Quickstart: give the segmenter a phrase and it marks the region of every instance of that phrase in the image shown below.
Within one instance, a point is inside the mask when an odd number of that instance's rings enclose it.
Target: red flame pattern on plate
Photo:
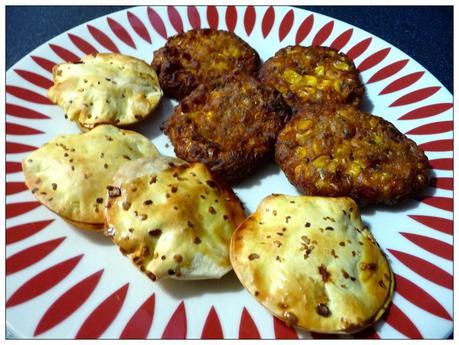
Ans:
[[[413,129],[407,132],[406,134],[421,135],[425,135],[441,133],[447,132],[453,130],[453,121],[443,121],[439,122],[435,122],[423,125]]]
[[[347,53],[347,54],[350,58],[354,60],[360,56],[367,50],[371,43],[372,39],[372,37],[370,37],[368,38],[363,40],[352,47]]]
[[[392,93],[403,89],[413,84],[417,81],[423,76],[425,72],[421,71],[422,72],[415,72],[408,75],[402,77],[394,81],[388,85],[379,93],[380,95]]]
[[[15,69],[15,72],[19,75],[24,79],[39,87],[43,88],[47,90],[48,89],[53,85],[52,81],[40,75],[33,72],[28,71],[19,69]]]
[[[97,285],[102,275],[103,270],[94,273],[73,286],[58,298],[47,310],[40,320],[35,330],[34,335],[35,336],[39,335],[54,327],[69,317],[73,313],[90,297]]]
[[[6,275],[9,275],[25,269],[41,260],[52,252],[64,241],[66,237],[61,237],[55,239],[44,242],[27,248],[17,253],[10,256],[6,259]]]
[[[421,339],[422,335],[417,328],[411,321],[403,312],[399,307],[392,303],[389,308],[390,308],[388,314],[386,314],[385,321],[394,328],[405,336],[411,339]]]
[[[283,39],[287,36],[291,29],[294,21],[294,14],[293,9],[286,13],[286,14],[282,20],[282,21],[279,28],[279,41],[283,41]]]
[[[6,173],[9,174],[18,172],[22,171],[22,166],[20,162],[13,162],[7,161],[6,164]]]
[[[6,195],[10,195],[22,192],[22,191],[27,190],[27,187],[24,182],[7,182],[6,185]]]
[[[415,103],[430,97],[438,91],[439,91],[440,87],[428,87],[414,91],[411,92],[401,97],[392,103],[390,106],[391,107],[401,106],[410,104]]]
[[[107,22],[113,33],[123,42],[129,46],[135,49],[136,49],[136,46],[130,35],[127,30],[116,21],[113,19],[109,17],[107,17]]]
[[[170,319],[162,335],[161,339],[185,339],[187,332],[187,323],[185,305],[183,301],[179,305]]]
[[[332,32],[333,30],[334,25],[334,21],[330,21],[321,28],[316,34],[312,42],[312,45],[316,46],[320,46],[321,45],[326,41]]]
[[[452,321],[452,319],[448,312],[429,294],[424,290],[415,284],[411,281],[402,276],[395,274],[396,286],[396,292],[420,308],[429,312],[435,315],[443,318]]]
[[[81,51],[85,54],[89,55],[90,54],[94,54],[98,53],[97,49],[93,47],[90,43],[78,36],[70,33],[68,35],[73,44]]]
[[[374,53],[361,62],[359,66],[358,65],[358,69],[361,73],[375,66],[385,59],[389,53],[391,49],[392,48],[385,48],[381,50],[375,53]]]
[[[290,327],[287,326],[284,322],[273,316],[273,323],[275,338],[278,339],[298,339],[298,336],[294,328]]]
[[[299,27],[296,35],[295,42],[296,44],[300,44],[309,34],[313,26],[314,22],[314,17],[311,13],[307,18],[306,17]]]
[[[237,22],[237,10],[235,6],[228,6],[226,12],[225,19],[227,27],[230,32],[233,32],[236,26]]]
[[[36,56],[31,56],[31,57],[34,61],[35,62],[44,69],[48,71],[48,72],[52,72],[52,69],[56,63],[44,58]]]
[[[349,41],[352,36],[353,32],[353,28],[349,29],[340,34],[329,46],[337,50],[341,50]]]
[[[6,142],[6,152],[7,154],[11,154],[22,153],[32,151],[38,149],[35,147],[30,145],[18,143],[10,142]]]
[[[435,187],[436,188],[444,189],[452,191],[453,189],[453,178],[444,178],[438,177],[440,178],[432,178],[430,182],[430,185]]]
[[[241,316],[239,330],[239,339],[260,339],[260,335],[258,330],[251,316],[245,307],[244,307],[242,311]]]
[[[53,44],[49,44],[50,48],[63,60],[66,62],[75,62],[80,60],[80,58],[76,55],[70,51],[60,46]]]
[[[35,129],[25,126],[8,122],[6,124],[6,134],[15,135],[31,135],[42,134],[43,132],[39,130]]]
[[[419,200],[433,207],[436,207],[441,209],[447,211],[453,212],[453,200],[452,198],[444,197],[433,197],[428,196],[424,197],[418,197]]]
[[[452,289],[453,281],[452,275],[442,269],[427,261],[413,255],[392,249],[388,249],[388,251],[404,264],[412,270],[424,278],[448,289]]]
[[[28,89],[20,87],[10,85],[6,85],[6,92],[14,96],[29,102],[47,105],[53,105],[53,103],[46,97],[42,95]]]
[[[433,104],[421,107],[410,111],[404,115],[399,118],[399,120],[410,120],[424,118],[433,116],[444,112],[452,108],[454,104],[450,103],[440,103],[436,104]]]
[[[425,250],[433,254],[441,257],[452,262],[453,258],[453,247],[449,244],[435,239],[430,237],[409,233],[404,233],[399,233],[409,240]]]
[[[445,140],[440,140],[428,142],[422,144],[418,146],[425,151],[452,151],[453,149],[453,140],[451,139],[443,139]]]
[[[424,225],[441,232],[448,234],[453,234],[453,221],[448,219],[437,217],[432,216],[416,215],[409,215],[409,217],[423,224]]]
[[[155,302],[155,298],[154,293],[143,303],[131,318],[128,322],[123,330],[120,337],[122,339],[145,339],[147,336],[151,326],[153,319]]]
[[[405,58],[373,37],[347,25],[339,24],[324,17],[295,9],[279,10],[274,5],[261,9],[258,29],[264,39],[274,32],[284,44],[324,44],[333,36],[332,47],[341,50],[346,47],[352,37],[360,39],[352,48],[345,48],[352,59],[361,58],[358,69],[362,72],[372,69],[367,84],[379,82],[378,88],[383,96],[402,91],[420,80],[425,73],[422,69],[414,69]],[[129,54],[128,46],[135,50],[140,39],[150,43],[155,40],[167,39],[166,21],[178,32],[183,31],[186,16],[192,28],[201,28],[200,11],[194,6],[188,6],[185,11],[178,11],[176,7],[166,5],[160,15],[151,7],[140,9],[134,8],[119,14],[107,16],[67,33],[69,40],[53,40],[45,46],[41,56],[29,56],[42,70],[37,71],[26,64],[19,64],[15,70],[18,75],[38,88],[47,89],[53,84],[49,75],[55,63],[51,61],[53,52],[65,61],[74,61],[84,54],[96,53],[97,49],[90,42],[96,42],[109,51]],[[41,133],[34,124],[34,120],[49,119],[43,106],[53,105],[43,93],[9,84],[6,89],[8,94],[33,104],[29,106],[19,105],[15,99],[6,104],[6,113],[11,116],[6,124],[6,132],[10,135],[32,135]],[[55,300],[37,323],[35,335],[42,334],[65,320],[94,294],[104,268],[75,284]],[[28,213],[41,203],[21,200],[22,195],[13,195],[27,189],[23,182],[17,180],[6,182],[6,192],[22,202],[6,203],[6,218],[25,216],[14,220],[16,226],[9,226],[5,233],[7,245],[50,232],[41,232],[54,220],[25,221]],[[438,86],[422,85],[423,88],[399,95],[387,102],[391,107],[406,106],[398,120],[417,120],[441,114],[452,109],[452,101],[441,99]],[[431,209],[429,214],[409,215],[425,231],[421,234],[401,233],[411,248],[419,247],[446,260],[452,260],[451,244],[431,238],[430,231],[439,231],[449,235],[453,234],[453,220],[435,216],[435,209]],[[429,160],[432,167],[452,173],[452,121],[442,118],[425,124],[413,122],[407,135],[432,135],[419,146],[427,151],[445,152],[448,156]],[[115,319],[125,301],[128,283],[104,300],[86,319],[77,334],[78,338],[100,338]],[[42,293],[51,293],[50,289],[64,279],[65,272],[71,273],[81,256],[70,259],[70,264],[63,262],[47,269],[33,277],[10,297],[9,306],[30,300]],[[226,26],[230,31],[242,28],[250,37],[257,21],[256,7],[209,6],[201,9],[210,27]],[[401,264],[407,266],[418,275],[447,289],[452,289],[452,275],[426,260],[415,255],[389,249],[390,253],[400,261],[394,260],[394,273]],[[452,317],[437,301],[434,293],[421,290],[420,284],[397,275],[397,292],[419,308],[451,322]],[[153,320],[155,295],[149,295],[140,307],[129,308],[134,312],[121,333],[121,338],[144,338],[148,336]],[[16,277],[10,273],[30,266],[43,259],[56,248],[46,249],[39,246],[59,246],[58,239],[45,237],[41,244],[30,246],[7,258],[7,278]],[[394,304],[384,320],[407,337],[418,338],[422,336],[415,324],[416,316]],[[164,330],[163,338],[187,338],[187,322],[185,303],[181,301]],[[209,312],[203,323],[201,338],[224,338],[222,324],[225,315],[217,315],[215,306],[210,306]],[[260,338],[264,327],[259,330],[245,306],[242,311],[239,338]],[[418,198],[424,203],[438,209],[453,212],[453,197],[426,196]],[[7,154],[25,153],[35,148],[36,140],[6,143]],[[298,338],[296,331],[274,318],[272,325],[276,338]],[[449,192],[453,190],[453,177],[438,177],[431,180],[431,186]],[[372,327],[351,336],[357,338],[384,338],[384,327],[379,334]],[[10,174],[22,171],[17,158],[7,160],[6,173]],[[145,10],[154,32],[140,20]],[[314,338],[329,338],[334,336],[311,333]],[[16,123],[14,118],[21,118],[31,122]],[[292,33],[295,16],[299,26]],[[410,70],[403,76],[398,74],[403,70]],[[427,101],[425,105],[415,105],[421,101]],[[316,34],[308,39],[313,29]],[[219,12],[223,16],[219,24]],[[44,278],[51,274],[53,279]]]
[[[193,29],[197,29],[201,28],[201,22],[199,13],[196,7],[194,6],[188,6],[187,11],[188,19]]]
[[[77,339],[95,339],[100,337],[113,321],[119,312],[124,302],[128,290],[129,284],[127,283],[112,294],[96,307],[84,322],[80,328],[76,336]]]
[[[9,203],[6,206],[6,219],[18,216],[28,212],[40,206],[40,202],[34,201],[29,202]]]
[[[407,64],[409,60],[405,59],[407,60],[402,60],[392,63],[381,69],[377,72],[368,80],[368,84],[380,81],[388,78],[394,75],[403,69]]]
[[[161,18],[157,13],[155,10],[148,6],[147,11],[148,17],[151,24],[158,34],[164,38],[165,39],[167,39],[167,34],[165,26]]]
[[[183,23],[180,15],[177,10],[174,6],[168,6],[167,9],[167,11],[170,23],[171,23],[177,33],[179,33],[183,32]]]
[[[218,27],[219,19],[217,8],[214,6],[208,6],[207,9],[207,20],[210,28],[215,29],[219,28]]]
[[[26,302],[44,293],[55,286],[71,273],[83,256],[84,255],[80,255],[61,262],[39,273],[26,282],[13,293],[6,303],[7,308],[15,306]]]
[[[130,24],[133,29],[142,39],[148,43],[152,43],[150,35],[149,35],[148,31],[142,21],[134,14],[132,12],[128,11],[127,13],[127,17]]]
[[[114,53],[120,53],[119,49],[118,48],[115,44],[107,35],[97,28],[91,25],[87,25],[87,27],[90,33],[98,43],[108,50]]]
[[[247,6],[244,16],[244,27],[248,36],[252,33],[255,24],[256,16],[256,12],[253,6]]]
[[[205,322],[203,330],[201,335],[201,339],[223,339],[223,332],[221,326],[220,321],[214,307],[212,306],[209,312]]]
[[[34,110],[29,109],[25,107],[9,103],[7,103],[6,106],[6,114],[17,117],[21,118],[32,119],[49,119],[49,117]]]
[[[430,166],[435,169],[442,170],[453,170],[453,159],[451,158],[441,158],[439,159],[434,159],[429,160]]]
[[[275,12],[273,6],[270,6],[266,11],[263,17],[262,22],[262,33],[264,38],[266,38],[269,34],[271,30],[274,23],[275,17]]]
[[[6,231],[6,244],[9,245],[18,242],[31,236],[37,233],[45,228],[55,220],[52,219],[50,220],[46,220],[23,224],[7,228]]]

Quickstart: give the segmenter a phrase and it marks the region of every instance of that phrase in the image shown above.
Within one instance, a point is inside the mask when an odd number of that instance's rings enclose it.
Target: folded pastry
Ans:
[[[122,130],[110,125],[101,125],[86,133],[59,136],[49,142],[29,155],[22,163],[26,184],[40,202],[72,224],[82,228],[95,230],[104,228],[104,215],[103,210],[107,200],[106,195],[107,187],[111,182],[116,171],[127,162],[143,157],[157,157],[159,153],[154,145],[142,135],[132,131]]]
[[[253,214],[237,228],[233,235],[230,250],[231,261],[236,274],[249,292],[272,313],[289,325],[301,327],[310,331],[328,333],[350,333],[355,332],[371,324],[381,317],[390,301],[393,293],[394,281],[388,262],[369,230],[362,222],[356,202],[349,198],[335,198],[300,196],[273,195],[264,199]]]
[[[214,177],[205,165],[198,163],[191,164],[174,158],[161,157],[140,159],[127,164],[118,171],[108,191],[109,203],[106,209],[107,234],[119,247],[122,253],[128,256],[139,269],[154,281],[166,277],[178,279],[202,279],[219,278],[231,270],[229,255],[229,243],[234,230],[245,218],[242,204],[232,190]]]
[[[149,115],[158,104],[162,96],[162,92],[155,70],[143,61],[133,57],[117,54],[102,54],[87,55],[78,62],[61,64],[53,66],[53,77],[54,85],[49,89],[48,97],[65,111],[69,120],[77,122],[84,129],[89,129],[99,124],[110,124],[118,126],[129,125],[140,121]]]

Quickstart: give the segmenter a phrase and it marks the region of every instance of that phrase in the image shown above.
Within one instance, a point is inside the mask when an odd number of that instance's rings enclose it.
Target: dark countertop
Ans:
[[[356,26],[380,37],[403,51],[416,60],[434,75],[451,93],[453,88],[453,6],[302,6],[306,9],[330,16]],[[60,33],[92,19],[120,10],[130,6],[6,6],[6,68],[9,68],[27,53]]]

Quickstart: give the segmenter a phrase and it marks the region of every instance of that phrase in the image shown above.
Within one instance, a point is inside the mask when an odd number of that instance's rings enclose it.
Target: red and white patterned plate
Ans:
[[[321,338],[321,335],[288,328],[275,319],[244,290],[232,272],[219,281],[168,281],[153,283],[143,275],[101,234],[81,231],[69,225],[37,202],[25,186],[20,161],[33,150],[59,134],[79,132],[78,127],[64,119],[63,111],[48,100],[46,94],[51,82],[51,68],[56,63],[76,60],[88,53],[113,51],[135,56],[149,62],[154,51],[163,45],[168,36],[189,28],[210,27],[234,31],[256,49],[264,61],[282,47],[292,44],[332,46],[348,54],[361,71],[367,94],[364,108],[389,120],[426,150],[435,177],[424,195],[396,207],[374,207],[364,210],[363,216],[389,259],[396,276],[396,292],[390,310],[380,322],[355,337],[378,338],[444,338],[452,332],[453,290],[453,213],[453,184],[452,95],[424,68],[397,48],[369,33],[337,20],[301,9],[285,7],[216,7],[154,6],[132,8],[102,17],[63,33],[30,53],[6,72],[6,144],[6,319],[8,327],[16,337],[63,338]],[[235,190],[251,212],[260,200],[270,193],[298,194],[278,168],[272,163],[238,186]],[[175,103],[166,99],[156,117],[137,128],[156,144],[161,153],[173,156],[173,149],[158,127],[170,113]]]

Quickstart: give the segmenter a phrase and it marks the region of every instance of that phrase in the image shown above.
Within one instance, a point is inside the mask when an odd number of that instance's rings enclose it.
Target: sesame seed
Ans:
[[[149,233],[149,235],[154,237],[158,237],[162,234],[162,230],[160,229],[153,229],[155,230],[150,230]]]
[[[144,203],[144,205],[150,205],[154,202],[151,200],[145,200]]]
[[[210,212],[208,213],[215,214],[216,214],[216,211],[211,205],[208,210]]]
[[[248,258],[250,261],[254,260],[259,258],[259,255],[255,253],[253,253],[249,255]]]
[[[52,183],[52,189],[55,190],[57,189],[57,184],[56,183]]]
[[[131,208],[131,203],[128,201],[123,201],[122,206],[122,207],[125,211],[129,210],[130,206]]]
[[[96,202],[100,204],[103,203],[103,198],[98,198],[97,197]]]

